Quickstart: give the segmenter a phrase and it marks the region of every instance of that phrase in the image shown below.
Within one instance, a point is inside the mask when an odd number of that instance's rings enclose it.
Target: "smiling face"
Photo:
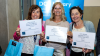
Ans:
[[[55,6],[53,10],[54,15],[57,16],[61,16],[62,12],[62,9],[60,5],[58,4],[56,5]]]
[[[40,9],[38,8],[36,9],[34,9],[31,14],[31,16],[32,20],[37,19],[41,18],[40,17]]]
[[[73,9],[71,12],[71,18],[73,22],[77,22],[81,20],[82,14],[80,14],[80,13],[77,9]]]

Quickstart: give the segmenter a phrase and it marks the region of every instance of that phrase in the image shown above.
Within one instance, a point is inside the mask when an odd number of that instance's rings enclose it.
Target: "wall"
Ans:
[[[13,35],[19,23],[20,17],[20,13],[19,0],[7,0],[8,2],[8,42],[9,40],[9,39],[13,39]]]
[[[100,6],[100,0],[84,0],[84,6]]]
[[[7,31],[8,33],[7,28],[7,20],[6,7],[6,0],[0,0],[0,46],[1,46],[3,51],[2,52],[0,56],[4,56],[2,55],[4,54],[8,44],[8,35]]]
[[[84,0],[84,9],[83,20],[89,20],[93,22],[95,29],[97,32],[98,22],[100,18],[100,0]]]
[[[97,32],[98,22],[100,18],[100,6],[84,6],[84,9],[83,20],[88,20],[93,22],[95,29]]]
[[[2,54],[1,52],[0,56],[4,56],[4,54],[8,45],[9,39],[13,39],[13,35],[18,25],[18,22],[20,18],[19,5],[19,0],[0,0],[0,45],[2,48]]]

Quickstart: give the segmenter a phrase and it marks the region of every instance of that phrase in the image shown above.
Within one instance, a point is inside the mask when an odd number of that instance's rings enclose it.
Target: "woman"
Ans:
[[[72,35],[73,30],[74,31],[83,32],[91,32],[95,33],[95,29],[93,23],[90,21],[83,21],[82,18],[83,12],[80,7],[72,7],[70,10],[70,14],[72,21],[72,23],[70,25],[70,31],[66,34],[68,34],[69,37],[70,35],[69,40],[72,45],[73,38],[72,40],[73,33]],[[72,47],[71,50],[71,56],[76,56],[74,55],[80,56],[84,55],[83,52],[87,53],[86,54],[86,56],[94,56],[94,54],[91,54],[89,53],[93,51],[90,49],[86,49],[82,48]],[[71,31],[72,31],[72,32],[71,33]]]
[[[34,52],[34,45],[39,45],[39,40],[41,36],[41,39],[44,38],[44,27],[42,25],[42,33],[37,35],[30,36],[26,37],[21,37],[20,34],[20,27],[19,24],[16,30],[16,31],[13,36],[15,40],[17,40],[21,43],[23,43],[23,47],[21,56],[33,56]],[[28,15],[27,21],[28,20],[41,19],[43,18],[43,14],[40,7],[37,5],[32,5],[29,10]],[[36,37],[37,37],[35,42],[34,39],[35,41],[35,36]]]
[[[69,23],[66,20],[64,9],[63,5],[59,2],[54,3],[53,7],[52,7],[52,10],[51,10],[51,18],[47,20],[46,21],[45,27],[46,25],[51,25],[51,26],[60,26],[60,27],[65,27],[65,28],[68,28],[68,31],[69,31]],[[66,44],[62,44],[62,43],[55,43],[55,42],[51,42],[50,40],[49,42],[48,41],[46,45],[47,47],[54,47],[55,51],[54,51],[54,54],[55,56],[65,56],[65,51],[64,51],[66,47]],[[67,32],[67,31],[66,32]],[[67,33],[66,33],[67,34]]]

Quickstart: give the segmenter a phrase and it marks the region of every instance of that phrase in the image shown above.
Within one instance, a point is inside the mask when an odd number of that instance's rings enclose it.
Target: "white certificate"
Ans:
[[[21,31],[20,29],[20,35],[23,36],[27,36],[39,34],[42,32],[42,25],[41,27],[42,23],[41,25],[41,19],[38,19],[34,20],[29,20],[19,21]]]
[[[94,46],[95,38],[95,33],[85,32],[73,32],[73,41],[72,46],[83,48],[92,49],[94,50]]]
[[[47,41],[51,41],[55,42],[66,43],[67,37],[67,32],[68,28],[63,27],[53,26],[46,25],[46,28],[45,37]]]

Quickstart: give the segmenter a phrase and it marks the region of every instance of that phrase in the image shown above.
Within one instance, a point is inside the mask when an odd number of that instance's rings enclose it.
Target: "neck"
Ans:
[[[60,22],[61,21],[61,17],[57,16],[54,18],[54,22]]]
[[[80,26],[81,25],[82,26],[83,25],[83,21],[81,20],[79,21],[76,23],[75,22],[75,26]]]

